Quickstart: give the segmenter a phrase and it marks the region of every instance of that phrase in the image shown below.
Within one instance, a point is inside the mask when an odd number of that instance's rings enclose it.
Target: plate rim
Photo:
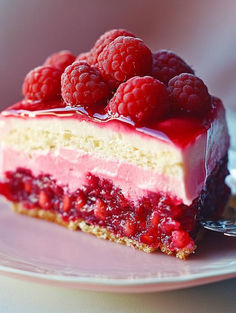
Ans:
[[[174,277],[155,277],[137,278],[133,277],[121,278],[108,278],[92,276],[71,276],[51,274],[37,273],[30,271],[18,269],[8,266],[0,265],[0,272],[11,275],[23,276],[26,278],[32,278],[40,280],[45,280],[55,282],[78,284],[98,285],[119,287],[120,286],[134,286],[153,285],[171,283],[186,283],[200,280],[210,278],[218,278],[228,276],[227,278],[232,278],[236,277],[236,268],[230,269],[226,269],[220,272],[217,270],[212,270],[208,272],[181,276],[181,275]]]

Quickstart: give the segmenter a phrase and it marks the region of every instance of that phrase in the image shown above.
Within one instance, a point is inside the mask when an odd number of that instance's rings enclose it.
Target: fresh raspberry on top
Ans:
[[[194,74],[194,72],[189,65],[184,62],[181,58],[171,51],[165,50],[160,50],[154,53],[153,54],[153,59],[152,76],[156,78],[166,84],[168,84],[168,81],[172,78],[182,73],[189,73]]]
[[[183,73],[171,79],[168,84],[168,88],[173,105],[173,108],[177,111],[185,111],[183,112],[198,114],[198,115],[203,114],[210,108],[211,104],[211,96],[209,95],[207,87],[201,79],[191,74]]]
[[[72,65],[68,66],[62,75],[61,81],[62,87],[62,96],[65,102],[70,105],[91,105],[100,102],[104,101],[108,98],[109,94],[109,89],[107,85],[103,80],[98,70],[85,62],[74,62]]]
[[[57,68],[63,72],[67,66],[68,66],[74,62],[75,60],[75,56],[69,51],[64,50],[53,54],[47,58],[44,64],[45,65],[49,65]]]
[[[146,122],[150,120],[159,120],[168,112],[169,108],[169,103],[168,92],[164,84],[150,76],[146,76],[142,77],[134,77],[130,79],[126,82],[121,84],[118,88],[112,99],[110,101],[106,109],[110,113],[116,116],[128,116],[137,123],[142,123]]]
[[[141,39],[130,37],[120,36],[113,41],[107,46],[103,50],[98,57],[98,66],[100,70],[102,75],[112,88],[117,88],[119,84],[126,81],[130,78],[134,76],[142,76],[151,74],[152,62],[152,54],[148,47],[145,45]]]
[[[49,66],[41,66],[31,70],[26,76],[22,88],[23,95],[29,100],[35,101],[40,100],[51,100],[56,98],[60,95],[61,79],[61,71],[53,67]]]
[[[78,62],[83,61],[89,64],[90,65],[94,65],[93,58],[93,56],[91,52],[83,52],[85,53],[81,53],[77,56],[75,61]]]
[[[92,51],[94,62],[95,65],[96,63],[99,55],[108,44],[109,44],[118,37],[120,36],[124,36],[135,37],[134,34],[123,29],[114,29],[104,33],[96,42],[93,48],[92,47]]]

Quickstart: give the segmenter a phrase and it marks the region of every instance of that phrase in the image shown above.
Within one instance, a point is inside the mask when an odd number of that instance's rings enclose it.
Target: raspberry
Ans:
[[[126,81],[130,78],[134,76],[142,76],[151,74],[152,60],[152,56],[151,52],[145,45],[142,40],[137,38],[120,36],[113,41],[107,46],[103,50],[98,57],[98,66],[104,79],[108,82],[111,87],[116,88],[120,85],[119,84]]]
[[[24,188],[27,193],[30,193],[32,189],[32,179],[30,178],[26,178],[24,182]]]
[[[76,202],[75,207],[77,211],[81,211],[79,210],[83,208],[82,207],[86,204],[86,200],[84,194],[83,195],[82,191],[80,191],[76,199]]]
[[[106,216],[106,211],[107,207],[105,203],[100,199],[98,198],[96,201],[94,210],[94,214],[96,217],[97,218],[101,220],[105,220]]]
[[[65,102],[71,105],[89,105],[97,103],[101,101],[105,101],[109,94],[109,89],[107,85],[103,80],[99,72],[96,68],[92,67],[85,62],[76,62],[71,65],[67,67],[65,71],[62,75],[62,96]]]
[[[134,77],[130,79],[126,82],[120,85],[107,107],[107,111],[118,116],[128,116],[134,121],[138,123],[142,123],[147,121],[152,118],[156,120],[162,118],[164,114],[166,114],[169,108],[168,92],[164,84],[150,76],[143,77]]]
[[[172,246],[180,249],[186,247],[188,245],[193,243],[193,241],[187,232],[186,232],[182,230],[176,230],[172,232]]]
[[[171,79],[168,84],[169,93],[175,110],[178,111],[184,111],[184,112],[197,114],[199,115],[206,112],[210,108],[211,102],[211,96],[209,95],[207,87],[201,79],[191,74],[183,73]]]
[[[132,220],[127,220],[123,226],[123,230],[125,235],[127,236],[131,236],[134,235],[135,231],[136,231],[136,227],[134,223],[135,222],[130,221]]]
[[[153,59],[152,76],[156,78],[166,84],[168,84],[168,81],[172,78],[182,73],[189,73],[194,74],[194,72],[181,58],[171,51],[165,50],[160,50],[154,53],[153,54]]]
[[[62,207],[65,212],[68,212],[70,210],[71,204],[71,200],[69,196],[68,195],[64,195],[63,199],[63,203]]]
[[[51,205],[50,198],[45,191],[41,190],[43,191],[40,191],[38,202],[40,207],[46,210],[49,209],[50,209]]]
[[[161,217],[159,213],[160,212],[154,211],[153,212],[151,215],[150,220],[153,226],[157,227],[160,221]]]
[[[53,67],[49,66],[41,66],[31,70],[26,76],[22,88],[23,93],[25,97],[29,100],[50,100],[56,98],[60,95],[60,84],[61,72],[57,69]]]
[[[180,226],[180,223],[178,221],[174,220],[173,219],[169,217],[164,217],[166,218],[163,218],[160,224],[160,229],[167,234],[170,234],[172,231],[179,230]]]
[[[62,51],[55,53],[48,57],[44,63],[44,65],[47,65],[55,67],[58,69],[63,72],[67,66],[68,66],[74,62],[75,61],[75,57],[71,52],[66,50],[62,50]]]
[[[154,241],[154,239],[152,235],[146,234],[142,234],[140,237],[141,242],[142,242],[147,245],[152,245]]]
[[[99,55],[108,44],[109,44],[118,37],[120,36],[124,36],[135,37],[133,34],[123,29],[115,29],[106,32],[97,40],[93,48],[92,49],[94,64],[96,64]]]
[[[80,53],[77,57],[75,61],[78,62],[83,61],[89,64],[90,65],[94,65],[93,58],[93,56],[91,52],[87,52],[83,53]]]

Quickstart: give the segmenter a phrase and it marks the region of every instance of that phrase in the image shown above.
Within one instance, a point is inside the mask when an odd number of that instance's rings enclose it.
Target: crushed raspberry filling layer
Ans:
[[[63,188],[57,184],[56,180],[49,175],[44,174],[34,177],[29,169],[19,168],[16,171],[6,172],[4,181],[0,183],[0,193],[6,197],[10,201],[23,203],[24,208],[28,209],[39,208],[55,212],[60,215],[64,222],[83,220],[92,225],[98,225],[106,228],[111,232],[121,237],[126,237],[157,249],[161,245],[166,245],[174,252],[184,248],[194,250],[194,243],[193,239],[198,225],[199,219],[203,217],[219,214],[223,208],[228,197],[229,191],[224,182],[227,171],[226,166],[227,162],[227,158],[223,158],[219,163],[207,180],[206,187],[198,198],[193,201],[192,205],[187,206],[165,194],[150,193],[147,197],[140,198],[136,203],[132,202],[125,198],[120,189],[115,186],[108,180],[99,178],[90,174],[87,175],[87,184],[81,188],[72,193],[67,192],[65,187]]]

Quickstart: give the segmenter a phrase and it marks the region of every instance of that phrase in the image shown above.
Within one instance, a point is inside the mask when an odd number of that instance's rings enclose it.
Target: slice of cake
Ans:
[[[207,88],[186,63],[172,52],[163,50],[152,53],[141,40],[124,30],[114,30],[106,33],[98,40],[90,52],[79,55],[74,63],[75,57],[68,51],[57,53],[48,58],[43,66],[37,67],[26,76],[23,86],[24,100],[4,110],[0,117],[1,156],[0,161],[0,193],[12,202],[16,212],[56,222],[73,230],[80,229],[100,237],[138,248],[148,253],[160,248],[163,253],[175,255],[183,260],[196,249],[195,242],[200,231],[200,219],[207,217],[219,217],[229,196],[229,190],[224,181],[227,174],[227,155],[229,139],[222,102],[218,99],[209,95]]]

